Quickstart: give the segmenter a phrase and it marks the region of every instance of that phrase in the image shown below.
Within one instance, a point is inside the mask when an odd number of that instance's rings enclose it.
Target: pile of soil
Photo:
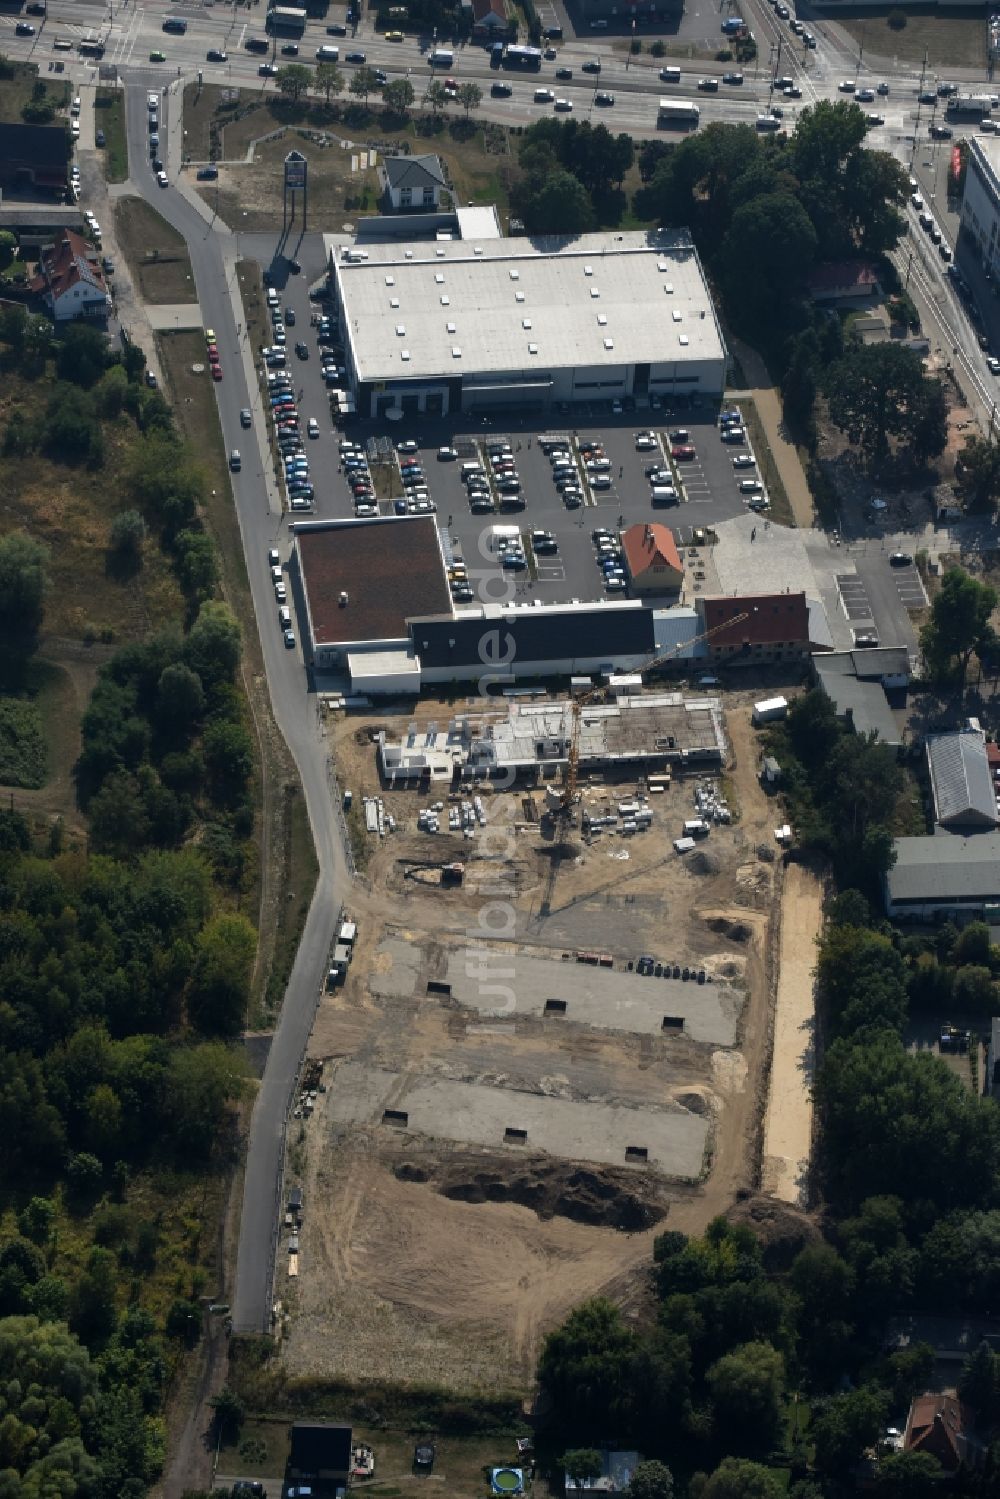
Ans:
[[[697,875],[717,875],[721,870],[721,862],[717,856],[705,850],[698,850],[689,855],[685,866]]]
[[[744,922],[733,920],[723,917],[716,917],[708,920],[707,925],[712,932],[722,935],[731,941],[742,944],[748,942],[751,938],[753,930]]]
[[[750,1196],[738,1201],[725,1215],[730,1222],[751,1227],[763,1247],[764,1262],[769,1270],[786,1270],[800,1251],[821,1242],[821,1233],[813,1218],[786,1204],[760,1196]]]
[[[534,1163],[500,1161],[487,1164],[480,1159],[474,1162],[450,1162],[438,1177],[426,1167],[409,1161],[398,1164],[394,1173],[398,1179],[410,1182],[429,1182],[447,1199],[469,1203],[513,1202],[531,1209],[543,1220],[561,1215],[579,1223],[611,1227],[627,1233],[651,1228],[665,1216],[667,1206],[656,1200],[653,1185],[631,1175],[540,1160]],[[648,1186],[648,1198],[641,1189]]]

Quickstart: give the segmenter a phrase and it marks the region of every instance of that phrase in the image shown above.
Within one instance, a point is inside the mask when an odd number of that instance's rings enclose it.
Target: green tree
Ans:
[[[814,1412],[813,1427],[816,1467],[827,1477],[845,1477],[868,1448],[874,1445],[883,1432],[889,1409],[889,1392],[874,1386],[868,1385],[828,1399]]]
[[[968,509],[978,513],[985,513],[995,509],[1000,497],[1000,445],[974,434],[967,436],[956,463],[956,471]]]
[[[750,1342],[733,1349],[708,1369],[706,1381],[713,1402],[715,1427],[729,1445],[753,1449],[768,1448],[777,1435],[784,1381],[784,1361],[780,1353],[766,1342]]]
[[[600,1451],[592,1448],[569,1449],[558,1461],[558,1466],[573,1479],[577,1486],[601,1476],[603,1466]]]
[[[879,1463],[874,1492],[882,1499],[932,1499],[940,1493],[943,1474],[942,1466],[936,1456],[927,1452],[904,1451],[889,1454]]]
[[[689,1490],[690,1499],[782,1499],[784,1489],[777,1474],[771,1470],[755,1462],[740,1458],[727,1457],[710,1477],[700,1474],[694,1475]]]
[[[826,383],[830,418],[839,429],[847,433],[851,442],[859,446],[867,459],[874,464],[889,452],[889,439],[894,437],[912,443],[923,430],[921,424],[927,416],[930,386],[935,384],[925,375],[920,356],[901,344],[889,343],[858,346],[827,370]]]
[[[596,1429],[605,1429],[623,1419],[628,1403],[628,1370],[635,1352],[633,1336],[616,1307],[607,1300],[596,1298],[577,1306],[564,1323],[546,1338],[539,1363],[538,1375],[552,1402],[563,1427],[585,1437]]]
[[[324,95],[326,106],[330,106],[331,96],[342,94],[345,84],[345,78],[340,69],[333,62],[320,62],[317,66],[315,72],[315,85]]]
[[[45,597],[49,584],[47,568],[49,555],[47,546],[22,532],[15,530],[0,539],[0,633],[7,648],[26,649],[33,647],[43,618]]]
[[[73,1288],[70,1299],[69,1326],[87,1346],[102,1346],[113,1332],[116,1320],[116,1288],[115,1257],[109,1250],[94,1247],[90,1252],[85,1269]]]
[[[596,227],[596,217],[590,195],[580,180],[568,171],[557,169],[547,174],[532,173],[514,192],[514,204],[529,234],[565,233],[582,233]]]
[[[242,724],[226,720],[212,722],[206,729],[203,740],[205,759],[211,780],[211,787],[215,800],[224,805],[236,805],[243,797],[253,770],[253,746],[249,734]]]
[[[89,801],[88,810],[91,844],[96,851],[126,857],[139,851],[149,840],[149,821],[142,788],[137,777],[124,770],[116,770],[107,777],[100,788]]]
[[[238,1433],[245,1419],[245,1409],[242,1399],[226,1384],[209,1402],[214,1409],[216,1419],[223,1437],[232,1440]]]
[[[997,591],[989,584],[983,583],[956,567],[946,572],[939,589],[932,601],[930,619],[921,631],[920,645],[932,677],[941,680],[954,676],[964,680],[972,654],[990,637],[990,617],[997,604]]]
[[[170,1058],[167,1074],[167,1118],[171,1139],[180,1157],[208,1157],[221,1138],[228,1105],[242,1097],[246,1087],[245,1065],[239,1054],[220,1043],[212,1042],[176,1050]]]
[[[185,738],[191,733],[200,720],[204,709],[205,699],[201,681],[197,674],[181,661],[166,667],[160,677],[157,688],[156,715],[163,727],[173,735]]]
[[[201,607],[185,644],[185,658],[207,688],[233,680],[240,658],[240,628],[227,605],[207,600]]]
[[[276,81],[279,91],[291,100],[296,101],[309,89],[312,75],[310,69],[303,65],[293,63],[281,67],[276,76]]]
[[[445,89],[441,80],[435,78],[430,81],[425,96],[425,101],[430,105],[435,120],[439,113],[449,105],[452,97],[449,91]]]
[[[108,362],[108,344],[103,332],[85,324],[73,323],[64,332],[59,342],[55,369],[59,378],[87,388],[92,386],[104,375]]]
[[[178,575],[186,593],[194,599],[203,601],[213,594],[218,582],[219,573],[216,549],[211,536],[200,530],[185,530],[178,535],[175,542]]]
[[[49,1198],[34,1196],[18,1214],[18,1224],[21,1234],[36,1244],[44,1246],[49,1242],[56,1213],[55,1203]]]
[[[6,271],[13,261],[17,252],[17,238],[10,230],[2,230],[0,234],[0,272]]]
[[[1000,1360],[984,1339],[964,1363],[958,1385],[959,1396],[982,1420],[983,1425],[992,1424],[996,1417],[997,1408],[1000,1403]]]
[[[119,557],[135,561],[140,560],[147,532],[146,524],[140,512],[134,509],[119,512],[113,519],[110,530],[110,546],[113,553]]]
[[[366,105],[370,95],[378,90],[380,86],[374,68],[367,66],[362,66],[355,69],[349,83],[349,92],[356,97],[360,98]]]
[[[816,232],[804,208],[789,191],[775,191],[754,198],[736,208],[728,231],[719,250],[717,266],[731,305],[744,307],[746,316],[753,322],[773,318],[788,293],[790,275],[799,281],[807,275],[815,260],[818,242]]]
[[[464,108],[468,119],[471,110],[480,108],[482,100],[482,89],[476,82],[466,82],[459,86],[457,95],[458,101]]]
[[[674,1489],[673,1477],[670,1469],[657,1460],[648,1460],[639,1463],[632,1476],[628,1491],[629,1499],[673,1499]]]
[[[399,78],[391,81],[382,91],[383,104],[393,114],[399,116],[405,116],[414,103],[415,93],[412,83],[406,78]]]
[[[995,955],[989,927],[985,922],[976,921],[963,928],[956,941],[953,953],[953,961],[958,964],[974,963],[989,967],[994,960]]]
[[[251,923],[241,914],[218,915],[202,929],[197,941],[197,955],[189,1002],[189,1010],[193,1021],[203,1033],[234,1035],[242,1025],[249,993],[249,983],[256,951],[257,934]]]

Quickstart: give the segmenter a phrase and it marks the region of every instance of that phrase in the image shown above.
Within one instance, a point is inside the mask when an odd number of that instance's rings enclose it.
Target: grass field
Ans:
[[[124,197],[114,204],[117,237],[145,301],[156,305],[189,303],[196,300],[196,292],[189,259],[183,237],[141,198]]]
[[[835,20],[863,47],[865,57],[897,60],[918,65],[922,63],[926,54],[929,68],[952,66],[987,68],[986,15],[983,9],[950,9],[945,13],[909,14],[905,28],[897,31],[888,25],[888,15],[899,12],[887,5],[884,9],[860,10],[853,13],[838,11]]]
[[[37,67],[33,64],[8,64],[13,76],[9,77],[0,75],[0,122],[21,122],[23,106],[31,99],[35,84],[39,81]],[[52,78],[45,78],[41,80],[45,90],[45,96],[58,110],[67,108],[71,97],[71,86],[67,80]]]
[[[270,228],[282,214],[281,164],[290,147],[303,152],[310,164],[310,218],[314,223],[350,221],[355,214],[377,211],[378,182],[374,170],[351,171],[352,157],[361,145],[371,142],[394,148],[405,145],[415,152],[433,150],[441,156],[461,203],[496,203],[505,217],[510,183],[516,167],[505,132],[460,115],[436,119],[418,110],[404,124],[376,110],[336,103],[329,111],[320,103],[295,105],[245,90],[239,99],[240,119],[230,110],[218,111],[223,90],[190,87],[186,94],[186,123],[191,154],[195,160],[207,159],[214,144],[220,167],[219,183],[205,184],[201,192],[223,219],[235,228]],[[244,160],[250,143],[280,129],[285,133],[258,146],[252,166]],[[328,145],[306,138],[302,131],[328,134]],[[353,152],[340,147],[341,139],[358,143]]]
[[[95,130],[103,129],[106,139],[104,151],[106,177],[110,183],[121,183],[128,179],[128,162],[123,91],[98,89],[95,99]]]

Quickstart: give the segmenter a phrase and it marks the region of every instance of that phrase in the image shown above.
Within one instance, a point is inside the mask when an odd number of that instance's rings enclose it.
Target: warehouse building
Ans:
[[[396,419],[417,412],[438,415],[520,409],[545,412],[555,404],[657,395],[700,394],[721,397],[726,377],[726,350],[698,256],[686,230],[655,230],[557,237],[398,241],[360,245],[326,237],[332,293],[339,317],[349,381],[360,417]]]
[[[883,879],[887,915],[892,919],[921,921],[950,919],[962,922],[984,919],[993,922],[1000,903],[1000,834],[993,832],[963,836],[940,831],[934,835],[897,839],[894,845],[895,863]]]
[[[935,821],[945,828],[970,831],[996,828],[998,822],[996,797],[983,734],[974,731],[927,736],[926,747],[929,773],[934,805]]]

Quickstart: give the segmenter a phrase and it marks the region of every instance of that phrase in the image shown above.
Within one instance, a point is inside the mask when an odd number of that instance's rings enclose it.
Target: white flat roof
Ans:
[[[552,237],[368,244],[363,255],[333,235],[325,239],[334,263],[344,309],[343,325],[360,381],[439,379],[515,371],[528,379],[535,370],[542,379],[550,368],[619,368],[646,361],[659,366],[723,360],[725,350],[701,267],[686,231],[664,230]]]

